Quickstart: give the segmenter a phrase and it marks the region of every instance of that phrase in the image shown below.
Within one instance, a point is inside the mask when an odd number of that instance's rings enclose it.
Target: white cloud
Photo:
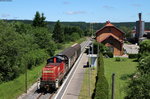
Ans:
[[[70,15],[83,14],[87,13],[84,11],[67,11],[69,12],[65,12],[65,14]]]
[[[108,5],[104,5],[103,8],[108,9],[113,9],[114,7]]]
[[[13,17],[14,19],[18,19],[20,17]]]
[[[6,18],[10,16],[10,14],[1,14],[2,19],[3,18]]]

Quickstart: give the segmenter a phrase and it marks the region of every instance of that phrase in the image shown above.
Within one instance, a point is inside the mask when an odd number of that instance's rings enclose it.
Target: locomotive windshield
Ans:
[[[56,61],[57,63],[61,63],[63,61],[61,59],[57,58]]]
[[[51,58],[47,60],[47,64],[50,63],[54,63],[54,62],[53,58]]]
[[[51,58],[47,60],[47,64],[52,63],[61,63],[62,61],[61,57],[55,57]]]

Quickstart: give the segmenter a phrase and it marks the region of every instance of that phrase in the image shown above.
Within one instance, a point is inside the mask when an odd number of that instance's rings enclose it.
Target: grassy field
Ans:
[[[12,81],[7,82],[0,85],[0,99],[16,99],[17,96],[24,92],[25,92],[25,75],[21,74],[23,75],[21,75],[16,79],[15,79]],[[27,74],[28,82],[28,87],[32,85],[33,83],[37,81],[37,79],[40,75],[41,72],[41,68],[46,64],[45,63],[41,64],[41,65],[37,67],[32,70],[28,70]]]
[[[129,76],[135,72],[136,70],[137,62],[134,62],[133,59],[129,59],[125,58],[124,60],[126,61],[117,62],[116,63],[115,58],[108,58],[106,59],[105,57],[104,61],[105,75],[108,81],[109,85],[109,89],[110,95],[108,96],[111,96],[111,77],[112,73],[115,73],[115,99],[124,99],[125,93],[125,88],[127,85],[127,81],[129,80]]]
[[[21,75],[17,78],[12,81],[11,81],[4,83],[0,84],[0,99],[16,99],[16,97],[17,97],[21,94],[25,92],[25,75],[23,74]],[[36,67],[31,70],[28,70],[28,88],[34,83],[35,83],[40,76],[41,75],[41,71],[42,67],[46,64],[44,63],[42,64],[41,65]],[[76,42],[69,42],[71,43],[63,44],[63,48],[61,50],[57,50],[56,53],[58,53],[62,51],[64,49],[70,46],[75,43],[76,43]],[[77,41],[77,43],[81,43],[82,42],[86,40],[85,38],[81,38],[81,39]]]
[[[92,69],[91,72],[90,83],[89,80],[89,68],[86,68],[86,70],[84,74],[84,77],[81,90],[80,89],[80,94],[78,98],[79,99],[91,99],[91,97],[94,91],[95,87],[96,78],[97,72],[96,67],[93,71]],[[89,94],[89,84],[90,86],[90,97]]]

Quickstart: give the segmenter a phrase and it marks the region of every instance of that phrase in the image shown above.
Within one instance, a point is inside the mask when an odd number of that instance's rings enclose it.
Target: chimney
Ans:
[[[139,13],[139,21],[142,21],[142,13]]]
[[[111,23],[110,22],[110,21],[106,21],[106,25]]]

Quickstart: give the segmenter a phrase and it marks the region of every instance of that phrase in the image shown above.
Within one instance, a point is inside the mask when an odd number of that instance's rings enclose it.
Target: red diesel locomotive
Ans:
[[[59,87],[60,83],[64,78],[66,75],[70,70],[75,62],[79,56],[81,52],[81,48],[80,44],[75,44],[70,47],[66,49],[62,52],[55,56],[54,56],[46,61],[48,62],[47,63],[45,67],[43,67],[42,72],[42,76],[40,80],[40,89],[47,89],[52,88],[57,89]]]

